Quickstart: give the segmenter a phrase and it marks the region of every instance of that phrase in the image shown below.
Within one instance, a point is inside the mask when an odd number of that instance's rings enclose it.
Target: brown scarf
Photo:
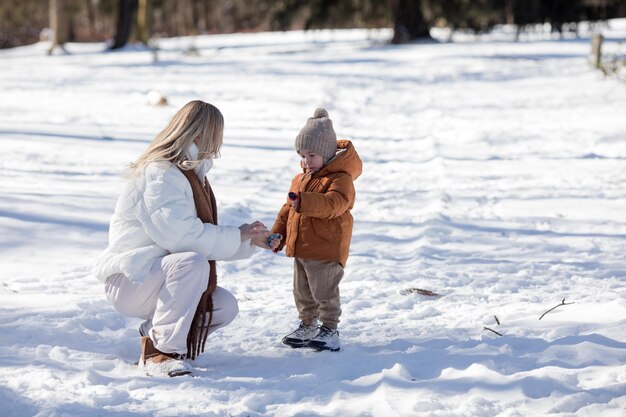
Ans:
[[[201,353],[203,352],[208,334],[209,326],[212,320],[213,310],[212,294],[216,288],[217,284],[216,263],[214,260],[209,260],[210,271],[208,287],[203,293],[198,304],[187,338],[187,357],[193,360]],[[195,205],[198,216],[204,223],[209,223],[217,225],[217,210],[215,196],[207,180],[203,186],[198,176],[194,170],[181,170],[191,185]],[[207,312],[209,316],[207,322],[206,318]]]

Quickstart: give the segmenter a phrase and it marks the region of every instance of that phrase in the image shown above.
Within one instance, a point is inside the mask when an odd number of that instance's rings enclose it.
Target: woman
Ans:
[[[208,334],[230,323],[238,312],[237,301],[231,293],[216,285],[215,261],[241,259],[251,256],[256,246],[269,249],[275,248],[279,242],[266,243],[270,233],[261,222],[232,227],[218,226],[215,198],[205,177],[212,165],[212,159],[218,156],[223,140],[223,115],[213,105],[197,100],[188,103],[176,113],[166,128],[158,134],[138,160],[130,165],[128,172],[129,179],[118,200],[109,230],[109,246],[95,263],[95,275],[104,283],[107,296],[117,310],[126,316],[146,318],[141,327],[142,351],[138,366],[149,374],[185,375],[191,371],[184,359],[193,359],[202,352]]]

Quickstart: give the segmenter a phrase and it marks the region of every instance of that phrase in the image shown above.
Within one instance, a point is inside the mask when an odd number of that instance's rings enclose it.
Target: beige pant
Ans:
[[[314,320],[319,319],[325,327],[336,329],[341,314],[339,284],[344,274],[344,268],[337,262],[295,258],[294,265],[293,293],[300,320],[307,324],[311,324]]]
[[[105,286],[107,296],[117,310],[126,316],[152,319],[153,326],[149,333],[155,347],[162,352],[185,354],[187,350],[186,344],[187,336],[198,302],[208,283],[209,267],[207,260],[202,256],[193,252],[171,254],[155,261],[148,276],[143,283],[133,282],[121,273],[108,277]],[[214,309],[209,333],[232,322],[238,313],[238,302],[231,293],[218,286],[212,296]]]

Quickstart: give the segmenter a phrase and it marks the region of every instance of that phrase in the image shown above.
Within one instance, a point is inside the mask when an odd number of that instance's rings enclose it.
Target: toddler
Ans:
[[[279,251],[286,246],[286,255],[294,258],[293,293],[300,320],[299,327],[283,338],[282,342],[293,348],[308,347],[318,350],[338,351],[340,347],[338,325],[341,312],[339,286],[348,256],[352,232],[353,220],[351,213],[355,198],[354,180],[362,173],[362,162],[350,140],[337,140],[328,112],[322,108],[317,108],[296,137],[295,148],[301,159],[302,172],[295,176],[289,190],[289,197],[279,212],[272,231],[283,236],[275,252]]]

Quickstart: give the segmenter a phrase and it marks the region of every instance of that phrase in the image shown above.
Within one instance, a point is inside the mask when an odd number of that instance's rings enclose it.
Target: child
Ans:
[[[326,109],[318,108],[296,137],[295,148],[301,158],[302,172],[293,179],[289,192],[289,199],[280,210],[272,231],[284,237],[274,251],[278,252],[286,245],[286,255],[294,258],[293,294],[301,322],[298,328],[283,338],[282,342],[292,348],[309,347],[319,350],[339,351],[340,347],[337,325],[341,314],[339,288],[348,256],[353,220],[351,213],[355,198],[354,180],[362,173],[362,163],[352,143],[347,140],[337,140]],[[322,326],[316,326],[319,319]]]

